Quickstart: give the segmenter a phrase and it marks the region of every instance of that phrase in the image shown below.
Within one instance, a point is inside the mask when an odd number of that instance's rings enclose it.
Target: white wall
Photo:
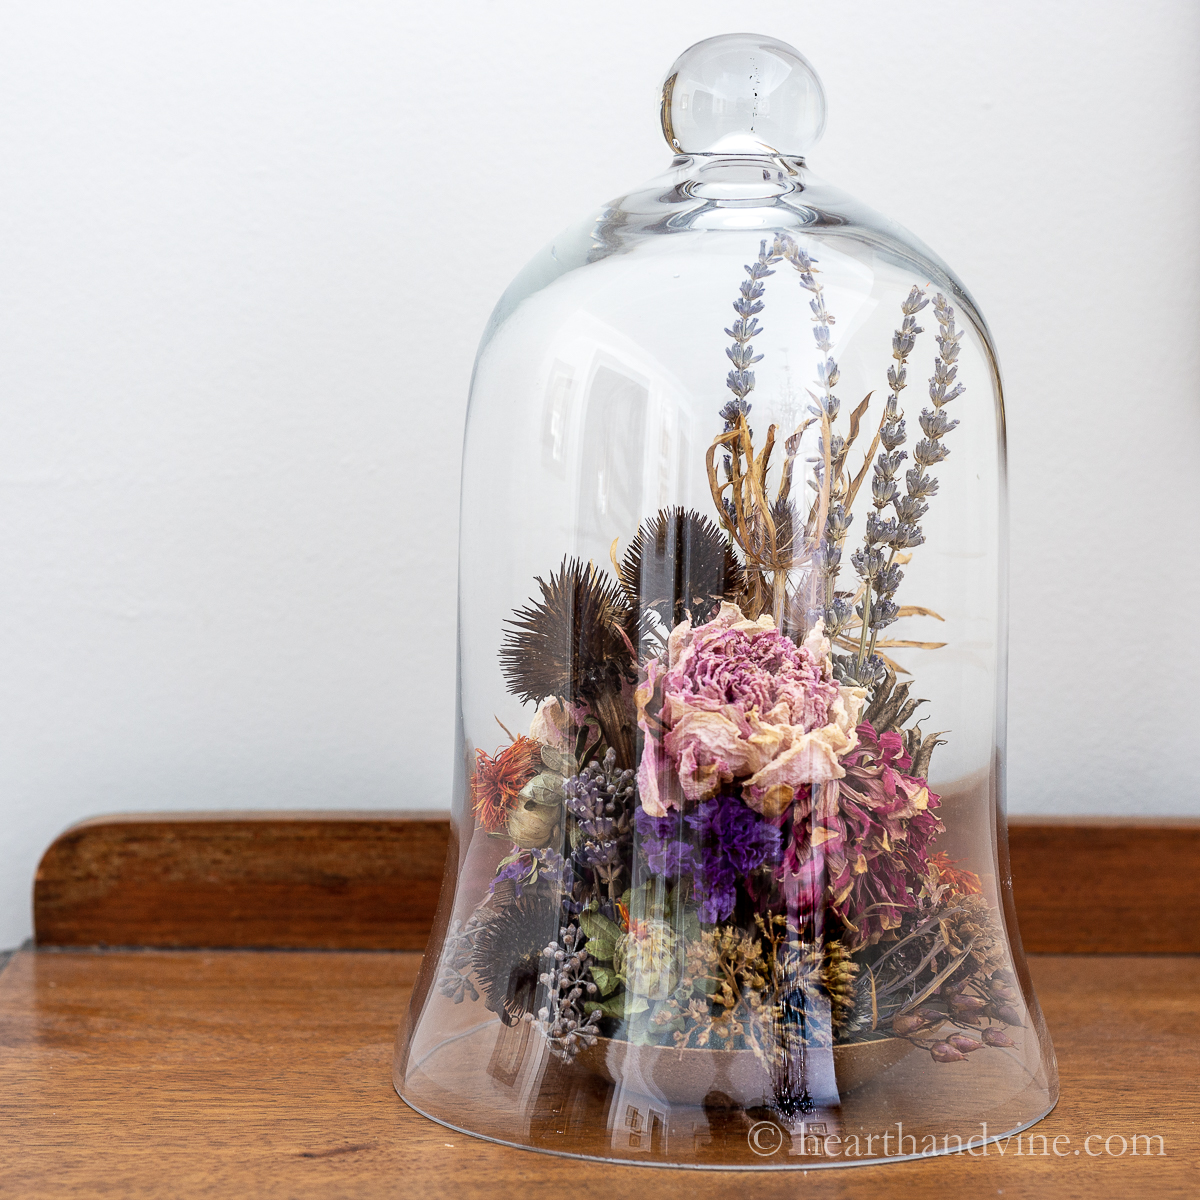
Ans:
[[[457,473],[462,416],[475,342],[503,285],[552,233],[663,166],[655,96],[664,69],[690,42],[746,24],[799,45],[822,73],[830,98],[830,127],[812,165],[930,242],[965,278],[995,330],[1008,384],[1012,495],[1011,809],[1050,812],[1197,812],[1198,657],[1191,616],[1200,594],[1193,492],[1200,484],[1197,89],[1200,8],[1191,0],[972,3],[760,1],[745,18],[724,2],[490,3],[62,3],[25,0],[0,10],[0,947],[27,935],[29,886],[39,852],[69,821],[108,810],[189,807],[441,806],[445,801],[451,750]]]

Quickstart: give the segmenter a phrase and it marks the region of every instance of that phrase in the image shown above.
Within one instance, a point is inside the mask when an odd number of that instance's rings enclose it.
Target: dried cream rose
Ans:
[[[708,800],[737,780],[750,807],[775,817],[791,803],[799,787],[843,777],[839,759],[857,745],[855,730],[865,699],[865,689],[840,686],[833,678],[829,643],[819,623],[800,648],[777,631],[770,615],[749,621],[735,605],[725,603],[713,620],[695,629],[685,620],[669,636],[666,671],[658,661],[650,662],[636,694],[639,725],[647,737],[638,777],[643,807],[655,817],[682,803]]]

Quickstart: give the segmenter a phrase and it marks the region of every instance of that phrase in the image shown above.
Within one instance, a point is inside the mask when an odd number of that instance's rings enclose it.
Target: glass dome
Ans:
[[[412,1108],[456,1130],[539,1151],[657,1165],[807,1169],[944,1153],[1020,1131],[1049,1112],[1058,1096],[1054,1057],[1021,952],[1008,879],[1004,795],[1005,679],[1004,421],[1000,379],[986,324],[951,270],[913,237],[813,176],[803,157],[824,127],[824,91],[804,57],[774,39],[734,34],[694,45],[663,83],[661,124],[675,157],[665,174],[605,207],[543,250],[502,296],[479,348],[464,439],[460,556],[458,756],[449,860],[437,925],[396,1046],[395,1088]]]

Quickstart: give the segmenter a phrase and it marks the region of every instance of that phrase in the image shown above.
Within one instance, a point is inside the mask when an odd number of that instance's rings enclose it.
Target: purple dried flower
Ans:
[[[706,923],[713,923],[730,917],[736,902],[735,884],[768,860],[777,861],[781,844],[781,834],[777,827],[763,820],[736,797],[722,796],[701,803],[696,811],[685,818],[701,845],[693,852],[695,893],[700,905],[700,920]]]
[[[652,815],[644,808],[638,807],[635,814],[636,829],[639,836],[643,841],[652,840],[666,840],[677,834],[680,830],[678,815],[669,815],[662,817],[656,817]]]
[[[780,830],[776,826],[764,821],[740,800],[731,796],[722,796],[700,804],[696,812],[684,818],[707,848],[703,851],[706,870],[709,863],[727,865],[736,875],[744,875],[760,866],[769,858],[777,857],[781,842]]]
[[[699,901],[698,912],[699,920],[706,924],[715,924],[726,919],[732,914],[736,901],[736,889],[728,879],[708,880],[702,884],[697,877],[696,896]]]
[[[692,856],[692,849],[687,843],[678,839],[680,830],[678,816],[654,817],[639,806],[634,817],[641,850],[652,873],[669,879],[693,873],[696,865]]]
[[[737,900],[736,884],[766,862],[778,860],[781,847],[780,829],[762,819],[735,796],[721,796],[705,802],[683,819],[690,828],[690,843],[680,838],[689,832],[681,829],[677,813],[659,818],[639,808],[635,817],[641,850],[652,873],[668,878],[692,876],[701,922],[712,924],[730,917]]]
[[[548,848],[523,851],[501,866],[491,883],[489,891],[494,893],[498,883],[508,880],[513,881],[515,897],[521,898],[524,888],[535,884],[556,885],[562,881],[564,862],[562,856]]]
[[[696,867],[691,848],[685,843],[676,841],[654,843],[646,846],[646,856],[648,865],[653,873],[668,878],[674,878],[694,872]]]

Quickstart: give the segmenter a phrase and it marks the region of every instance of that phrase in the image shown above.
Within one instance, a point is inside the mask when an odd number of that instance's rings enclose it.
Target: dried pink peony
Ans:
[[[838,758],[855,748],[855,727],[865,694],[862,689],[840,687],[832,678],[827,642],[818,627],[801,647],[777,631],[770,615],[750,622],[734,604],[724,603],[715,619],[693,629],[686,620],[670,634],[666,667],[652,659],[635,694],[639,725],[646,737],[637,779],[643,807],[653,816],[663,816],[669,808],[714,797],[724,787],[738,780],[747,805],[770,818],[780,815],[793,800],[798,787],[844,776]]]

